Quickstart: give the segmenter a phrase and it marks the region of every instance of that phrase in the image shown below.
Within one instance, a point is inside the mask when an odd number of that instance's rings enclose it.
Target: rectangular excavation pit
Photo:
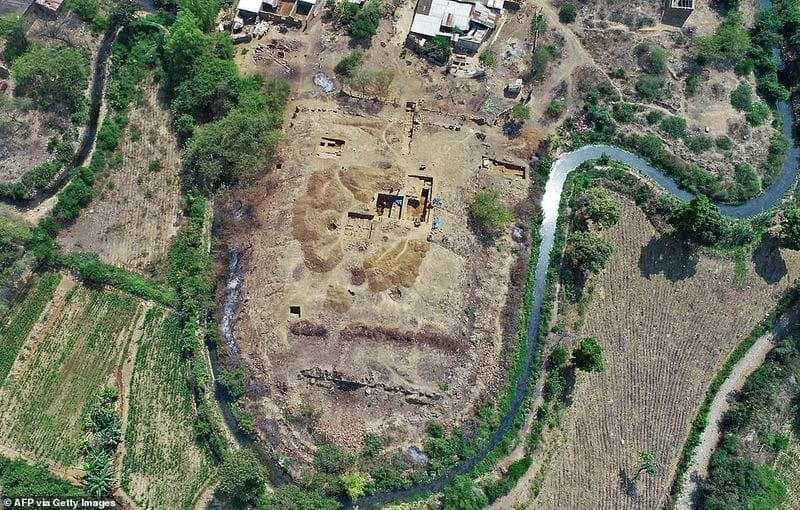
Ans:
[[[426,222],[428,218],[428,213],[432,198],[433,178],[428,176],[416,175],[409,175],[409,184],[406,189],[405,215],[404,219],[418,223]]]
[[[319,144],[319,151],[317,154],[318,157],[339,157],[342,153],[342,149],[345,144],[345,140],[329,137],[321,137]]]
[[[527,169],[526,166],[516,164],[511,162],[495,160],[491,158],[485,157],[483,159],[483,166],[495,172],[510,178],[522,179],[526,178]]]
[[[345,235],[356,238],[369,240],[372,235],[374,214],[361,213],[355,212],[348,212],[347,221],[345,228]]]
[[[400,219],[402,215],[404,201],[404,197],[400,195],[389,194],[385,193],[380,193],[377,195],[376,206],[376,211],[378,216],[393,219]]]

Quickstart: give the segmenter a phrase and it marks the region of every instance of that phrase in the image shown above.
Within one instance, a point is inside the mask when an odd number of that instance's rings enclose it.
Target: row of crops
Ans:
[[[49,273],[42,276],[37,285],[33,286],[19,303],[9,311],[8,315],[0,325],[0,387],[4,384],[19,351],[34,325],[52,296],[61,278],[58,273]]]
[[[215,472],[214,463],[208,454],[194,443],[194,403],[188,383],[190,366],[183,358],[178,316],[159,308],[152,308],[146,313],[136,356],[128,400],[128,422],[124,438],[126,449],[122,462],[121,488],[143,509],[193,508],[199,494]]]
[[[93,289],[78,285],[68,292],[62,304],[55,301],[47,325],[40,334],[35,347],[13,378],[6,382],[0,408],[0,440],[17,448],[54,461],[64,466],[74,466],[79,460],[84,436],[82,422],[88,406],[124,361],[142,311],[138,300],[123,294]],[[44,305],[38,304],[39,314],[27,299],[18,304],[17,317],[39,316]]]

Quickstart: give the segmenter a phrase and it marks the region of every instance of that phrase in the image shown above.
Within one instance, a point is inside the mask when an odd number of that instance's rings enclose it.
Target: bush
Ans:
[[[242,448],[232,453],[226,458],[220,470],[220,478],[219,491],[231,498],[246,504],[254,504],[264,495],[266,482],[268,478],[266,470],[254,453],[247,449]]]
[[[549,103],[546,109],[546,113],[549,117],[554,118],[558,118],[566,110],[567,106],[567,99],[556,99]]]
[[[7,14],[0,17],[0,38],[5,39],[5,44],[2,56],[6,62],[11,63],[18,57],[24,54],[28,48],[28,41],[26,37],[27,27],[27,23],[23,17],[15,14]]]
[[[574,4],[570,3],[565,3],[559,11],[559,20],[563,23],[571,23],[576,20],[577,14],[577,10]]]
[[[687,121],[681,117],[675,116],[670,116],[661,120],[659,127],[662,132],[674,139],[686,137]]]
[[[735,168],[735,182],[737,193],[741,199],[746,199],[756,195],[761,189],[759,178],[754,169],[749,164],[738,164]]]
[[[355,460],[355,456],[337,445],[330,443],[320,443],[317,447],[314,457],[314,466],[321,472],[334,475],[340,475],[346,472],[353,464]]]
[[[479,55],[479,61],[483,67],[488,68],[494,68],[497,62],[497,58],[495,53],[492,49],[488,49],[484,51]]]
[[[352,78],[363,63],[363,52],[359,49],[355,49],[334,66],[334,71],[336,74],[345,78]],[[350,3],[346,0],[344,0],[344,3]]]
[[[500,203],[498,191],[484,191],[475,194],[470,206],[470,215],[476,226],[486,233],[490,233],[506,226],[513,220],[513,215],[505,206]]]
[[[726,231],[726,225],[717,207],[704,195],[699,194],[692,201],[681,203],[673,212],[668,221],[686,237],[695,241],[704,246],[713,246],[722,241]]]
[[[757,127],[763,125],[770,114],[770,109],[763,101],[757,101],[751,105],[750,110],[745,114],[746,119],[752,126]]]
[[[656,76],[650,76],[646,75],[640,77],[635,84],[635,89],[638,94],[643,97],[651,100],[664,98],[667,94],[666,82],[663,78]]]
[[[660,75],[665,73],[667,69],[668,59],[668,55],[664,49],[656,45],[646,42],[644,42],[637,45],[634,50],[639,60],[641,66],[647,73]]]
[[[618,222],[620,217],[620,208],[619,203],[612,199],[609,193],[605,190],[601,188],[594,188],[589,192],[585,210],[587,217],[596,223],[604,227],[608,227],[612,226]]]
[[[36,106],[43,111],[71,115],[86,107],[87,102],[84,92],[88,84],[89,72],[88,58],[78,50],[68,46],[62,48],[34,45],[14,61],[11,67],[11,73],[15,83],[17,93],[31,98]]]
[[[481,488],[474,486],[470,478],[462,475],[456,477],[451,484],[445,487],[442,493],[442,510],[476,510],[484,508],[489,504],[488,498]]]
[[[620,122],[625,123],[633,122],[636,111],[635,106],[628,103],[621,102],[613,103],[612,114],[614,119]]]
[[[728,137],[724,135],[721,135],[715,139],[715,143],[717,147],[722,150],[730,150],[733,148],[733,144],[732,140]]]
[[[579,345],[573,352],[572,357],[572,361],[577,369],[587,372],[604,372],[603,348],[594,337],[586,337],[580,340]]]
[[[436,35],[428,41],[423,49],[423,53],[435,61],[443,64],[447,62],[452,52],[451,42],[446,36]]]
[[[659,123],[663,117],[663,113],[658,110],[652,110],[646,114],[646,119],[649,124],[654,125]]]
[[[532,56],[531,63],[531,78],[536,81],[546,79],[549,64],[553,57],[555,52],[555,47],[548,45],[541,45],[537,47]]]
[[[740,111],[748,111],[752,104],[752,87],[746,83],[740,83],[731,93],[730,102],[733,107]]]
[[[710,136],[704,135],[700,135],[691,138],[687,144],[690,149],[694,152],[698,153],[703,152],[708,150],[714,146],[714,140]]]
[[[696,93],[697,89],[699,86],[701,80],[699,75],[692,73],[687,76],[686,81],[686,91],[687,95],[692,96]]]

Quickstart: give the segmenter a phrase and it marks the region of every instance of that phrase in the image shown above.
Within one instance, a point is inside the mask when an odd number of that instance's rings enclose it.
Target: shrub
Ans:
[[[634,50],[642,67],[647,73],[660,75],[664,74],[667,68],[668,59],[668,55],[664,49],[656,45],[646,42],[644,42],[637,45]]]
[[[646,114],[646,119],[649,124],[654,125],[659,123],[663,117],[663,113],[658,110],[652,110]]]
[[[442,493],[442,510],[475,510],[485,508],[489,503],[488,498],[482,489],[473,485],[471,479],[467,476],[456,476],[451,484],[445,487]]]
[[[711,246],[715,245],[723,240],[726,232],[726,225],[717,207],[704,195],[700,194],[689,202],[683,202],[675,209],[668,221],[686,237],[695,241],[704,246]]]
[[[619,203],[612,199],[609,193],[601,188],[594,188],[589,193],[585,208],[586,214],[591,220],[605,227],[610,227],[617,223],[620,217],[620,208]]]
[[[752,87],[746,83],[740,83],[731,93],[730,102],[733,107],[741,111],[748,111],[752,104]]]
[[[722,150],[730,150],[733,148],[733,144],[732,140],[728,137],[724,135],[721,135],[715,139],[715,143],[717,147]]]
[[[755,127],[763,125],[770,113],[769,107],[763,101],[757,101],[751,105],[750,110],[745,114],[746,119],[751,125]]]
[[[555,52],[555,47],[548,45],[541,45],[537,47],[532,56],[531,63],[531,78],[534,80],[543,80],[547,75],[548,66],[553,57]]]
[[[576,19],[577,15],[577,10],[574,4],[570,3],[567,3],[563,5],[559,11],[559,20],[563,23],[572,23]]]
[[[693,96],[696,92],[701,80],[699,75],[692,73],[687,76],[686,81],[686,92],[689,96]]]
[[[598,235],[591,232],[578,231],[570,235],[568,241],[567,251],[575,267],[587,273],[598,273],[604,269],[611,255],[613,248],[610,243]]]
[[[354,455],[348,452],[339,446],[332,443],[321,443],[318,446],[314,456],[314,464],[315,468],[324,473],[336,475],[340,475],[344,473],[351,467],[355,460]]]
[[[266,469],[252,451],[243,448],[232,453],[226,458],[220,470],[220,481],[219,488],[220,492],[235,500],[245,503],[255,504],[264,494],[265,484],[268,479]]]
[[[603,348],[594,337],[586,337],[580,340],[579,345],[573,352],[572,357],[572,361],[577,369],[587,372],[604,372]]]
[[[487,49],[481,53],[479,57],[479,61],[483,67],[488,68],[494,68],[497,62],[497,58],[495,53],[492,49]]]
[[[687,133],[686,132],[687,125],[686,120],[681,117],[675,116],[670,116],[661,120],[659,127],[662,131],[673,139],[685,137]]]
[[[443,64],[447,62],[452,52],[450,40],[446,36],[437,35],[430,39],[426,44],[424,48],[424,53],[429,57],[435,61]]]
[[[657,76],[650,76],[646,75],[640,77],[635,84],[635,89],[638,94],[643,97],[651,100],[664,98],[667,94],[666,83],[664,79]]]
[[[703,152],[708,150],[714,146],[714,140],[710,137],[706,135],[699,135],[691,138],[687,144],[690,149],[694,152],[698,153]]]
[[[547,107],[546,110],[547,115],[552,118],[558,118],[566,110],[567,106],[567,99],[557,99],[550,102]]]
[[[495,191],[484,191],[475,194],[470,207],[470,216],[477,226],[484,232],[492,232],[504,227],[510,223],[513,219],[512,213],[503,205],[499,202],[499,194]]]
[[[614,119],[620,122],[625,123],[633,122],[636,110],[634,106],[628,103],[621,102],[613,103],[612,114]]]
[[[515,121],[519,123],[523,123],[529,119],[531,112],[530,107],[523,102],[519,100],[513,107],[510,112],[512,117]]]
[[[342,60],[338,62],[334,68],[336,74],[346,78],[351,78],[354,76],[361,65],[363,60],[363,52],[359,49],[354,49],[346,56]],[[346,0],[344,0],[344,3],[350,3]]]
[[[87,102],[84,93],[88,82],[89,72],[89,63],[87,57],[76,49],[68,46],[62,48],[34,45],[14,61],[11,67],[11,73],[15,83],[17,93],[30,97],[38,108],[44,111],[53,111],[70,115],[86,107]]]
[[[753,168],[747,164],[738,164],[735,168],[735,183],[740,198],[745,199],[756,195],[761,189],[758,176]]]

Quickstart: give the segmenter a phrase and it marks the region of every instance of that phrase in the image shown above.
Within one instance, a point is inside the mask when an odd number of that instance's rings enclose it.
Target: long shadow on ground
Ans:
[[[776,283],[788,274],[788,270],[785,262],[779,250],[780,244],[778,239],[766,233],[762,238],[761,242],[752,255],[755,271],[766,283],[771,284]]]
[[[668,236],[653,237],[641,250],[639,265],[641,275],[649,279],[653,275],[661,273],[671,282],[675,282],[689,278],[696,274],[697,255],[687,243]]]

